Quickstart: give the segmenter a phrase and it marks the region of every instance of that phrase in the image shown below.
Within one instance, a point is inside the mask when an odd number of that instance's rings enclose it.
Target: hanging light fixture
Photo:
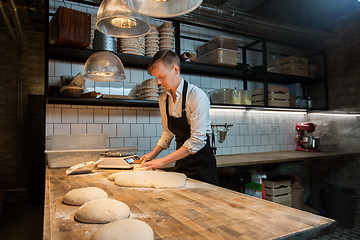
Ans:
[[[199,7],[203,0],[120,0],[125,4],[134,11],[144,15],[152,17],[165,18],[178,16],[186,14],[194,10]]]
[[[87,80],[100,81],[105,82],[120,81],[125,79],[125,71],[123,65],[121,61],[114,53],[107,51],[99,51],[92,54],[88,59],[85,64],[84,72],[84,76]]]
[[[147,16],[144,16],[135,12],[130,9],[119,0],[103,0],[100,6],[97,14],[96,27],[101,32],[115,37],[126,38],[142,36],[149,32],[150,30],[149,20]]]
[[[112,52],[116,52],[116,42],[114,37],[106,35],[102,33],[97,30],[95,30],[93,42],[93,48],[95,52],[88,58],[85,64],[84,71],[84,77],[88,80],[107,82],[120,81],[125,79],[125,70],[123,65],[121,61],[117,55]]]

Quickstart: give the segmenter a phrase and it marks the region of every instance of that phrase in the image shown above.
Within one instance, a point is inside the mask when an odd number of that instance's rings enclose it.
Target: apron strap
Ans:
[[[183,111],[186,115],[185,107],[186,97],[187,95],[188,83],[185,79],[184,81],[183,92],[182,107],[181,116],[179,117],[182,117]],[[169,95],[167,95],[166,102],[166,112],[167,116],[171,116],[169,114],[169,102],[168,104],[169,99]]]

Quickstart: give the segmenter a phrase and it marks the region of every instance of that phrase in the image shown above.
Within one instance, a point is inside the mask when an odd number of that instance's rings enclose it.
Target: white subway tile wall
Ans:
[[[138,154],[141,155],[151,151],[156,144],[161,135],[162,129],[160,114],[158,108],[108,107],[68,105],[70,106],[48,104],[46,114],[46,136],[56,134],[104,134],[108,135],[107,148],[137,146],[139,149]],[[210,115],[212,120],[212,124],[229,124],[233,125],[228,132],[224,142],[220,143],[218,129],[214,127],[215,133],[217,155],[277,151],[294,150],[295,146],[294,138],[296,134],[295,127],[296,123],[306,121],[305,115],[299,114],[284,113],[279,116],[275,113],[257,112],[244,112],[240,110],[218,109],[210,109]],[[168,149],[160,155],[163,156],[175,150],[174,140]]]

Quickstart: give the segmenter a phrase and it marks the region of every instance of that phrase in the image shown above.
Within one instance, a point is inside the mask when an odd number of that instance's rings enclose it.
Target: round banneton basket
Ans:
[[[66,86],[63,86],[60,90],[60,92],[62,96],[75,97],[80,97],[83,92],[83,88],[81,87],[65,85]]]

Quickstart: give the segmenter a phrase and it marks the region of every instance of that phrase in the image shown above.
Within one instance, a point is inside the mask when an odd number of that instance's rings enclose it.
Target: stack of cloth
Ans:
[[[158,28],[160,40],[159,50],[173,50],[174,48],[174,33],[173,24],[170,22],[165,22]]]
[[[141,37],[129,38],[118,38],[117,41],[117,52],[118,52],[129,54],[145,56],[145,37],[143,36],[139,36]]]
[[[145,35],[145,56],[148,56],[153,57],[159,50],[159,33],[155,24],[150,24],[150,31],[149,33]]]
[[[147,100],[158,101],[159,95],[159,88],[157,83],[157,79],[147,79],[141,83],[138,93],[138,98],[142,100]]]

